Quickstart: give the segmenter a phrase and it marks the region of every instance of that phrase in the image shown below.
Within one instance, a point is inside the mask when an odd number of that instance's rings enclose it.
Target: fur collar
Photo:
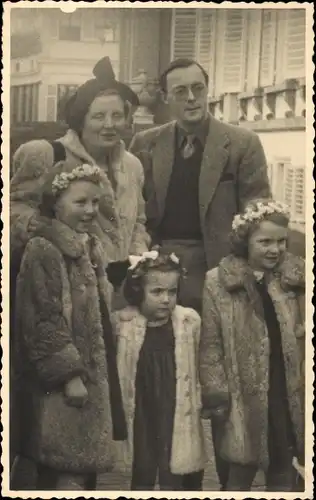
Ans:
[[[86,245],[89,238],[95,243],[99,243],[96,237],[78,233],[57,219],[53,219],[45,225],[44,225],[37,231],[36,235],[45,238],[53,244],[60,250],[62,254],[75,259],[80,258],[85,252]]]
[[[234,255],[230,255],[224,258],[223,258],[219,265],[219,279],[228,291],[232,291],[246,287],[246,283],[254,279],[253,271],[250,268],[246,260],[234,256]],[[279,267],[273,272],[271,277],[277,277],[280,281],[282,289],[305,288],[305,264],[303,259],[287,252],[285,257]]]
[[[174,324],[180,322],[189,322],[199,321],[199,315],[194,310],[189,308],[185,308],[179,305],[177,305],[174,310],[171,317]],[[128,322],[132,320],[139,321],[144,324],[147,324],[147,320],[141,313],[138,308],[132,306],[128,306],[123,309],[115,313],[117,320],[124,322]]]
[[[87,162],[91,164],[95,164],[96,163],[92,156],[87,152],[82,144],[78,135],[74,130],[69,129],[65,135],[59,140],[67,150],[68,150],[74,155]],[[111,163],[115,164],[121,164],[125,151],[125,146],[124,141],[120,141],[118,147],[114,148]]]

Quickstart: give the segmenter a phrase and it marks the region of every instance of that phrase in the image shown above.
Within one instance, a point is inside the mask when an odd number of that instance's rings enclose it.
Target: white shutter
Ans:
[[[223,52],[223,59],[219,61],[223,66],[222,92],[238,92],[242,90],[242,78],[245,60],[245,30],[245,17],[246,11],[242,9],[227,9],[225,13],[224,45]]]
[[[262,11],[261,36],[261,44],[260,59],[259,72],[260,70],[259,81],[260,86],[268,86],[274,84],[275,62],[276,44],[277,13],[275,10],[264,9]]]
[[[202,66],[208,73],[211,59],[212,37],[212,24],[215,13],[215,9],[202,8],[198,10],[197,36],[196,59]]]
[[[247,65],[245,73],[245,78],[246,82],[245,89],[248,90],[252,90],[258,87],[259,82],[258,79],[259,74],[260,54],[261,30],[261,10],[257,9],[248,11],[247,28]]]
[[[294,195],[294,203],[293,201],[294,207],[294,216],[296,221],[303,222],[305,221],[305,167],[296,167],[295,172]]]
[[[284,62],[285,60],[284,75],[287,78],[304,77],[305,73],[305,41],[306,19],[306,14],[304,9],[292,9],[287,11],[286,28],[286,42],[284,46],[285,51]]]
[[[197,10],[198,9],[173,9],[172,29],[171,52],[171,59],[182,58],[194,58],[196,53]]]

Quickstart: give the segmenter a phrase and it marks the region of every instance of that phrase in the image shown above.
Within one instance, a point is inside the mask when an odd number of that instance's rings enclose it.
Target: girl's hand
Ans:
[[[80,377],[75,377],[65,384],[64,391],[66,399],[68,405],[80,408],[84,406],[88,398],[88,392],[85,386]]]
[[[204,419],[215,419],[219,421],[220,422],[224,422],[228,419],[229,412],[228,408],[223,406],[224,407],[219,407],[211,409],[206,408],[202,408],[201,413],[201,418]]]

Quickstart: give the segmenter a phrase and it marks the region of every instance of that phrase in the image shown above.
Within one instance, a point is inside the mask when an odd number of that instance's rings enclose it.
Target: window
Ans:
[[[60,13],[59,36],[59,40],[70,41],[81,41],[81,12],[78,8],[74,13]]]
[[[291,214],[291,221],[297,223],[304,223],[305,217],[305,168],[302,166],[297,166],[293,165],[290,157],[276,159],[270,167],[270,179],[273,196],[277,200],[287,204],[289,206]]]
[[[102,14],[97,18],[95,19],[94,24],[95,38],[101,39],[105,42],[116,42],[118,39],[118,24],[116,19],[112,16],[108,16],[105,14],[106,17],[103,17]]]
[[[305,74],[305,32],[306,28],[305,11],[301,9],[293,9],[288,11],[285,37],[286,35],[286,43],[284,47],[285,52],[284,57],[285,62],[284,75],[287,78],[303,77]]]
[[[18,123],[29,122],[38,120],[38,107],[39,85],[38,83],[34,84],[15,86],[11,87],[11,93],[10,97],[11,105],[11,124]]]
[[[241,9],[230,9],[225,12],[225,16],[223,48],[223,58],[221,62],[222,68],[222,92],[239,92],[243,89],[242,78],[244,69],[245,55],[245,11]]]
[[[304,9],[236,9],[221,9],[203,8],[201,9],[173,9],[172,18],[171,59],[184,57],[197,59],[210,74],[210,82],[209,93],[213,96],[218,96],[227,92],[235,93],[252,90],[259,87],[266,87],[281,83],[286,79],[305,77],[305,51],[306,13]]]
[[[66,103],[71,96],[75,93],[78,87],[78,84],[59,84],[57,87],[57,121],[63,121],[64,119],[64,110]]]
[[[215,15],[215,9],[202,9],[204,8],[198,10],[197,14],[198,18],[197,42],[196,53],[197,58],[198,62],[202,65],[204,69],[208,72],[210,67],[212,50],[212,46],[215,41],[213,36],[212,23],[214,19]]]
[[[197,9],[173,9],[171,48],[171,59],[182,58],[194,58],[196,55],[196,43],[197,21]]]

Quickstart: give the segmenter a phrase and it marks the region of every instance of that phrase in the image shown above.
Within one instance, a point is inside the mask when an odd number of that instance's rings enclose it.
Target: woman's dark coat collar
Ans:
[[[233,291],[242,288],[246,288],[246,285],[249,279],[254,280],[254,275],[246,260],[232,255],[223,258],[219,265],[219,278],[224,287],[229,291]],[[305,288],[305,263],[303,259],[287,252],[282,262],[272,274],[272,276],[279,277],[282,288],[286,289],[301,288]]]

